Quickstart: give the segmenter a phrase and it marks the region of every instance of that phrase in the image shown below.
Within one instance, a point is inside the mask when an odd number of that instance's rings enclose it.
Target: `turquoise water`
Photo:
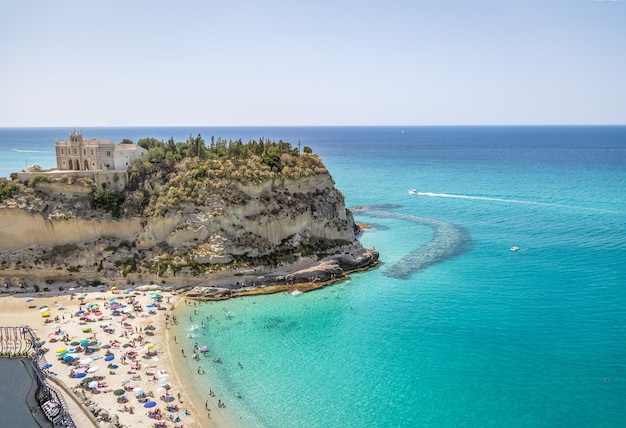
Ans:
[[[623,426],[626,389],[626,127],[478,127],[468,128],[217,128],[190,131],[243,139],[264,136],[308,145],[323,157],[348,205],[375,206],[380,215],[357,214],[357,220],[373,225],[361,238],[364,245],[378,248],[384,265],[375,270],[352,276],[351,281],[295,297],[287,293],[203,304],[182,315],[178,335],[190,351],[194,342],[209,347],[211,354],[200,362],[208,375],[196,377],[203,389],[210,387],[247,426],[279,427],[522,426]],[[398,279],[388,275],[411,253],[432,241],[433,228],[411,220],[415,217],[432,218],[466,231],[470,239],[465,252]],[[185,138],[190,132],[181,128],[121,129],[91,129],[100,138],[135,138],[146,136]],[[46,130],[60,138],[65,130]],[[412,187],[423,194],[410,195]],[[187,361],[194,372],[197,363]]]

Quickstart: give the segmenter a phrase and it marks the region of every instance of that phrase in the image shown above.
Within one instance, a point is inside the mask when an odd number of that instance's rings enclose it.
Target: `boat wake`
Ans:
[[[412,194],[420,196],[457,199],[473,200],[497,202],[519,204],[546,206],[584,210],[614,213],[616,211],[605,210],[601,209],[553,203],[525,200],[501,198],[466,195],[425,192],[409,192]]]
[[[32,150],[14,149],[11,150],[15,152],[26,153],[50,153],[50,151]]]
[[[417,272],[425,269],[433,265],[458,256],[468,251],[472,245],[471,237],[466,229],[450,223],[430,218],[399,213],[389,211],[379,206],[361,207],[358,212],[374,217],[385,218],[393,218],[428,226],[433,229],[434,234],[432,240],[423,246],[403,257],[384,271],[385,276],[394,278],[407,279]]]

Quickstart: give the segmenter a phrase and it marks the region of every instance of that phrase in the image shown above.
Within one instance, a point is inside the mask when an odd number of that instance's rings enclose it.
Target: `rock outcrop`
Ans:
[[[184,202],[160,211],[158,215],[124,215],[118,218],[92,208],[95,189],[90,192],[75,185],[41,183],[0,203],[0,282],[20,278],[26,283],[36,283],[43,280],[81,280],[94,285],[102,283],[157,283],[176,288],[204,287],[204,291],[195,293],[202,296],[214,289],[231,291],[240,288],[317,281],[322,282],[341,278],[348,272],[377,265],[378,252],[363,248],[355,236],[359,230],[350,211],[346,209],[343,196],[336,188],[330,174],[324,171],[296,179],[280,177],[255,183],[233,180],[221,191],[224,197],[206,196],[206,203],[199,204]],[[134,195],[141,200],[172,191],[160,184],[147,181]]]

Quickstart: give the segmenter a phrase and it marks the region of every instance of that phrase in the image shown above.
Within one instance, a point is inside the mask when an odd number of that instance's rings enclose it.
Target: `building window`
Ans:
[[[74,147],[73,152],[73,154],[76,154],[76,150]]]
[[[109,151],[105,152],[107,153],[107,156],[111,156],[111,152]]]
[[[91,154],[93,157],[93,149],[91,149]]]
[[[84,149],[83,152],[84,155],[86,155],[86,149]]]
[[[61,154],[64,154],[64,149],[61,149]]]

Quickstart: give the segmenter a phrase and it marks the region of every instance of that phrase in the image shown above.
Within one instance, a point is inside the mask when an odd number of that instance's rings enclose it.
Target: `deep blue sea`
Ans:
[[[376,270],[354,275],[349,281],[295,297],[286,293],[189,306],[177,332],[189,353],[194,342],[209,348],[211,354],[200,362],[207,375],[196,375],[198,363],[189,360],[189,376],[197,379],[199,391],[213,390],[218,396],[209,401],[215,413],[219,397],[244,427],[622,427],[626,418],[626,127],[554,127],[412,127],[82,128],[84,136],[119,141],[150,136],[181,141],[192,135],[247,139],[265,137],[311,147],[324,161],[350,207],[365,205],[370,211],[356,211],[356,220],[372,225],[361,237],[362,244],[378,248],[383,264]],[[0,177],[33,163],[54,166],[53,140],[67,137],[71,129],[0,129]],[[464,233],[462,251],[444,258],[432,252],[433,262],[416,271],[415,251],[428,247],[446,225]],[[393,275],[400,267],[405,276]]]

